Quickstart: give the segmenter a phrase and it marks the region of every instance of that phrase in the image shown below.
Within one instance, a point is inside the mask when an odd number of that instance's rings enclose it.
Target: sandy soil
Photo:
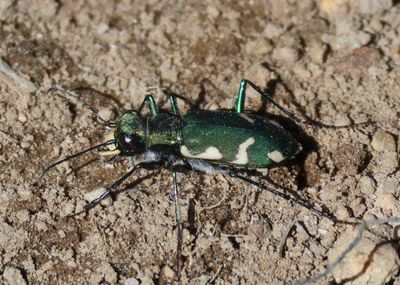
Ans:
[[[2,0],[0,4],[0,55],[2,59],[0,71],[0,262],[1,284],[169,284],[172,279],[176,244],[173,201],[171,197],[172,179],[167,170],[139,173],[131,178],[117,195],[86,215],[67,218],[70,214],[80,211],[93,192],[108,186],[125,172],[130,163],[125,160],[110,161],[93,153],[59,166],[37,187],[32,186],[44,165],[101,141],[108,130],[93,120],[91,113],[76,102],[47,94],[49,87],[62,86],[70,90],[82,88],[79,93],[99,110],[102,116],[113,120],[124,110],[138,107],[149,90],[155,95],[161,108],[168,105],[160,89],[167,87],[198,102],[203,109],[232,108],[240,80],[246,78],[269,90],[280,104],[300,117],[308,116],[331,125],[346,125],[369,121],[373,123],[337,129],[303,126],[299,136],[306,150],[287,166],[272,169],[260,179],[288,189],[333,213],[340,219],[368,219],[400,215],[399,188],[400,175],[398,161],[400,93],[400,6],[397,1],[359,0],[251,1],[247,4],[224,3],[220,1],[52,1],[24,1]],[[182,284],[289,284],[320,272],[328,265],[328,255],[336,240],[351,226],[337,225],[296,205],[221,174],[211,175],[193,173],[179,177],[182,194],[182,209],[185,225],[183,246],[184,264],[181,279]],[[263,103],[254,93],[250,93],[247,109],[260,112],[279,114],[274,108]],[[390,242],[397,224],[392,223],[377,227],[375,236]],[[392,272],[381,283],[399,284],[398,262],[394,261]],[[292,222],[296,226],[287,239],[283,258],[280,252],[280,245]],[[318,285],[339,282],[341,278],[331,274],[319,280]],[[190,107],[180,102],[181,110],[186,111]]]

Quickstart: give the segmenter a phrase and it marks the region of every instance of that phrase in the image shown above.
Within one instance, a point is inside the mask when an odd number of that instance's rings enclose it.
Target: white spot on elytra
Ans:
[[[267,153],[267,156],[272,160],[275,162],[279,163],[280,162],[284,160],[285,159],[282,154],[281,152],[274,150],[276,151],[274,151]]]
[[[239,164],[247,164],[248,162],[248,156],[247,151],[248,147],[249,147],[255,143],[255,139],[251,137],[241,144],[239,145],[238,152],[236,156],[236,160],[232,161],[232,163]]]
[[[283,128],[282,125],[275,120],[269,120],[270,123],[274,125],[280,127],[278,128]]]
[[[209,147],[202,153],[195,155],[191,153],[190,152],[186,146],[182,145],[180,149],[181,154],[186,157],[196,158],[200,159],[213,160],[218,160],[222,159],[222,155],[216,147],[212,146]]]
[[[243,113],[240,113],[239,116],[243,118],[252,124],[254,124],[255,120],[251,118],[247,115]]]

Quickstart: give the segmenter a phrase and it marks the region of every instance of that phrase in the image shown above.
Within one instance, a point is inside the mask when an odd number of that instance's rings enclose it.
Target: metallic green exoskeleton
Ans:
[[[149,152],[153,163],[155,159],[164,160],[166,155],[173,155],[180,164],[189,163],[192,168],[201,165],[202,169],[205,163],[216,167],[223,165],[245,168],[266,168],[291,158],[301,150],[300,144],[283,128],[277,123],[264,117],[243,112],[243,105],[245,97],[245,90],[248,80],[243,80],[240,87],[235,112],[221,111],[192,110],[183,116],[179,115],[174,98],[170,97],[171,113],[159,113],[152,97],[148,95],[145,100],[150,106],[151,115],[144,118],[136,111],[128,111],[121,118],[114,135],[116,140],[114,147],[125,155],[132,155]]]
[[[201,110],[189,111],[182,119],[183,123],[181,130],[180,153],[186,158],[203,160],[215,164],[224,164],[249,168],[266,168],[274,164],[279,163],[287,159],[292,157],[300,151],[301,147],[291,135],[275,122],[260,116],[249,114],[230,112],[217,112]]]
[[[301,145],[281,126],[277,123],[264,117],[244,112],[244,107],[247,85],[249,85],[265,98],[296,122],[301,122],[290,113],[284,109],[253,83],[247,80],[242,80],[240,86],[234,111],[211,111],[194,109],[182,116],[178,111],[175,95],[169,95],[168,99],[170,106],[170,112],[159,112],[153,97],[148,94],[138,111],[132,110],[125,112],[116,124],[108,122],[101,118],[96,110],[85,102],[78,96],[59,88],[50,90],[59,92],[66,96],[74,97],[91,110],[101,121],[114,129],[112,136],[105,142],[87,149],[58,161],[45,168],[40,178],[53,167],[61,163],[93,150],[107,147],[106,151],[102,150],[102,154],[131,156],[140,161],[123,176],[115,182],[100,196],[85,206],[84,211],[88,211],[107,197],[137,170],[142,169],[167,166],[172,171],[173,183],[173,195],[175,203],[176,221],[178,232],[177,265],[177,275],[180,271],[180,246],[182,239],[182,226],[180,210],[178,201],[179,197],[176,172],[184,172],[191,169],[206,172],[211,172],[215,170],[225,171],[232,177],[249,183],[300,205],[334,221],[331,215],[316,209],[305,200],[271,188],[242,175],[237,172],[249,169],[266,168],[278,164],[291,158],[301,151]],[[149,115],[145,116],[140,113],[146,102],[149,107]]]

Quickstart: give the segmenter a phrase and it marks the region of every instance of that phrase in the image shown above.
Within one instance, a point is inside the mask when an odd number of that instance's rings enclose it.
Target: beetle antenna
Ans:
[[[229,171],[229,176],[244,181],[261,189],[269,192],[277,196],[284,198],[285,200],[293,202],[307,209],[316,213],[321,216],[326,218],[335,223],[350,224],[357,224],[359,223],[339,220],[335,217],[331,213],[325,212],[316,208],[306,200],[300,197],[294,197],[290,194],[284,193],[278,190],[267,186],[263,184],[241,175],[234,171]]]
[[[48,90],[48,94],[57,94],[62,95],[65,97],[71,97],[76,100],[80,102],[83,106],[89,109],[93,114],[96,120],[101,123],[109,127],[114,128],[116,127],[116,124],[109,121],[101,117],[98,110],[89,104],[80,96],[70,91],[65,90],[64,88],[58,87],[53,87]]]
[[[48,171],[52,169],[56,166],[62,163],[73,159],[86,153],[99,148],[104,147],[108,145],[115,144],[116,141],[114,140],[110,140],[105,142],[88,148],[72,155],[66,157],[49,165],[45,167],[44,168],[41,174],[37,180],[33,185],[36,186],[40,183],[42,179],[46,174]]]

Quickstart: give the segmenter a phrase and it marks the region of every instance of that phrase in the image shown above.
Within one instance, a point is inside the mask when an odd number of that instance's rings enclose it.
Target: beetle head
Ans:
[[[116,141],[115,146],[122,154],[127,155],[133,155],[143,153],[145,150],[146,145],[145,132],[146,134],[145,125],[145,120],[135,111],[131,110],[124,113],[121,118],[114,133],[114,137]]]

